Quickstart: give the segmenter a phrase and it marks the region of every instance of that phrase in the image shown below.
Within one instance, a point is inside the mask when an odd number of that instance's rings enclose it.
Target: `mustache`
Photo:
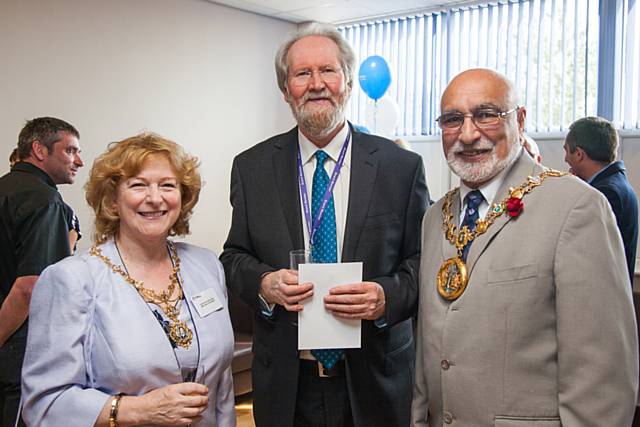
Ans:
[[[310,100],[322,99],[326,99],[330,101],[335,106],[335,102],[330,91],[326,88],[319,92],[309,92],[305,93],[301,101],[302,105],[303,104]]]
[[[451,148],[451,151],[456,154],[466,153],[475,151],[480,150],[493,150],[494,144],[489,141],[484,139],[481,139],[469,145],[461,143],[458,139]]]

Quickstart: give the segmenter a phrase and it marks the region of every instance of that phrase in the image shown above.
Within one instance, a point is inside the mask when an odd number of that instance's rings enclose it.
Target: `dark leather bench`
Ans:
[[[252,392],[251,372],[252,356],[253,314],[251,309],[239,299],[231,294],[229,294],[229,310],[234,333],[235,342],[234,353],[232,364],[232,371],[234,383],[234,395],[237,396],[246,394]]]

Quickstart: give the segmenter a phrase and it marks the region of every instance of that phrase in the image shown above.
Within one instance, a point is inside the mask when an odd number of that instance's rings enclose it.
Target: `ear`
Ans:
[[[49,153],[47,147],[42,144],[38,140],[34,140],[31,144],[31,152],[35,158],[39,161],[44,161],[46,157]]]
[[[521,107],[517,110],[517,114],[518,128],[520,134],[524,133],[525,125],[526,113],[526,109],[525,107]]]

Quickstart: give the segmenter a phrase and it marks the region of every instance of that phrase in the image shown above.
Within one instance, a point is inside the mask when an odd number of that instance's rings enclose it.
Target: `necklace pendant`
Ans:
[[[451,204],[455,193],[459,191],[457,188],[450,191],[445,195],[442,207],[443,229],[445,237],[461,254],[466,245],[480,235],[486,232],[496,219],[505,213],[508,209],[508,204],[512,198],[520,200],[536,187],[542,184],[547,177],[561,177],[568,173],[551,170],[546,170],[535,177],[529,176],[524,184],[516,188],[509,188],[509,195],[498,203],[494,203],[486,218],[476,221],[476,226],[473,232],[469,230],[467,226],[463,226],[458,230],[452,222]],[[461,255],[445,260],[437,274],[437,287],[439,295],[445,300],[453,301],[460,297],[467,287],[468,277],[467,270]],[[509,215],[514,216],[510,210]]]
[[[179,346],[183,348],[187,348],[191,345],[192,339],[192,332],[187,326],[185,322],[179,320],[170,325],[169,329],[169,333],[172,340]]]
[[[464,292],[467,285],[468,279],[466,266],[460,257],[456,256],[445,261],[441,266],[437,274],[437,286],[439,295],[444,299],[448,301],[453,301],[459,298]]]
[[[127,271],[117,266],[95,245],[90,249],[90,254],[99,258],[115,273],[121,275],[125,281],[133,286],[145,302],[155,304],[159,306],[170,320],[168,334],[172,341],[178,346],[185,348],[189,348],[192,342],[193,334],[185,322],[177,319],[180,313],[180,304],[183,294],[182,287],[178,279],[180,272],[180,259],[174,244],[170,241],[168,241],[169,250],[171,259],[174,265],[173,272],[170,277],[170,283],[165,291],[163,291],[158,294],[151,289],[145,289],[142,281],[137,281],[130,277]],[[175,305],[169,303],[177,285],[178,292]]]

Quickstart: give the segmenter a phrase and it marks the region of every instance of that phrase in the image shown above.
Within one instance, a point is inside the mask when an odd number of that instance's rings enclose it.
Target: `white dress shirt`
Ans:
[[[493,203],[498,203],[508,194],[497,194],[498,191],[503,183],[507,173],[511,168],[520,154],[517,154],[511,164],[506,167],[495,177],[488,182],[477,189],[481,192],[484,198],[478,209],[479,218],[484,219]],[[461,180],[459,193],[460,201],[461,210],[458,212],[459,218],[458,224],[460,228],[464,219],[464,213],[466,210],[467,205],[465,198],[467,194],[474,190],[466,185]]]
[[[348,206],[352,142],[351,140],[333,191],[336,224],[337,254],[337,261],[340,263],[343,246]],[[307,194],[311,210],[313,179],[317,162],[315,154],[319,148],[310,141],[299,129],[298,136],[300,152],[307,189]],[[343,127],[323,150],[330,156],[325,162],[324,167],[330,178],[338,161],[341,149],[350,131],[349,125],[345,122]],[[304,238],[305,249],[311,250],[309,238],[309,228],[313,225],[308,225],[305,216],[301,193],[300,195],[301,216],[303,220]],[[298,357],[308,360],[315,360],[309,350],[301,350]]]
[[[337,253],[337,261],[340,262],[343,247],[349,196],[352,141],[351,140],[333,191],[336,225]],[[308,139],[298,129],[298,136],[300,152],[307,189],[309,204],[311,210],[312,197],[313,177],[316,167],[317,160],[314,153],[320,149]],[[327,174],[331,177],[338,160],[341,149],[351,130],[346,122],[343,127],[327,146],[321,149],[329,155],[324,165]],[[309,226],[306,222],[301,194],[300,196],[301,216],[303,220],[304,237],[305,249],[311,250],[309,240]]]

